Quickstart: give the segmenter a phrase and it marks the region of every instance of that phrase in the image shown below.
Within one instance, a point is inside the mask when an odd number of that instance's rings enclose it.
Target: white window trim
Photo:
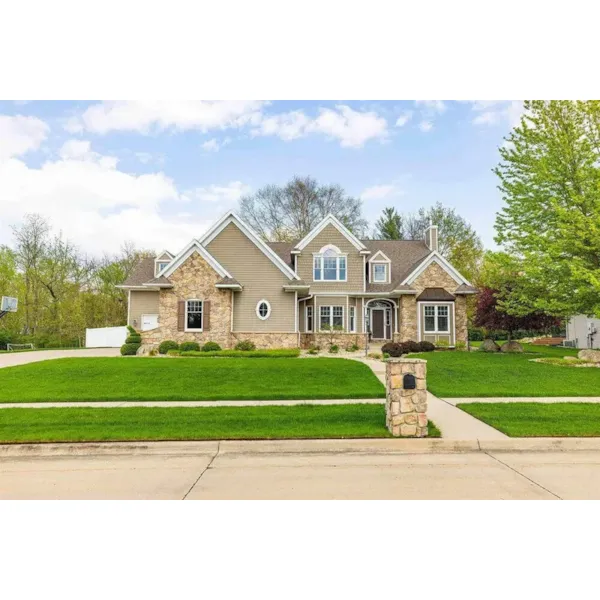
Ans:
[[[313,261],[312,265],[313,275],[313,281],[318,282],[348,282],[348,254],[341,252],[339,248],[330,244],[321,248],[319,252],[313,253]],[[336,279],[324,279],[324,253],[330,250],[336,253]],[[340,279],[340,259],[342,256],[345,260],[345,275],[344,279]],[[315,278],[315,259],[320,258],[320,279]],[[326,257],[330,259],[334,257]]]
[[[370,283],[377,284],[390,284],[390,264],[386,261],[374,261],[370,263]],[[385,276],[384,280],[380,281],[376,280],[374,277],[375,270],[374,267],[381,265],[385,266]]]
[[[270,317],[271,313],[271,306],[268,300],[264,299],[262,299],[257,303],[256,308],[256,314],[260,320],[266,320]],[[259,308],[262,303],[266,304],[268,310],[266,316],[261,316],[259,310]]]
[[[185,300],[185,318],[184,331],[189,332],[203,332],[204,314],[204,300],[196,298],[190,298]],[[201,310],[202,319],[201,317],[202,327],[200,328],[188,328],[188,304],[190,301],[201,302],[202,304],[202,312]],[[197,312],[196,310],[192,312]]]
[[[356,307],[354,306],[350,306],[348,310],[348,326],[349,332],[354,333],[356,333]]]
[[[310,333],[312,333],[314,329],[314,307],[311,305],[306,305],[305,308],[305,332]],[[311,309],[311,314],[312,326],[309,330],[308,325],[309,320],[308,314],[308,310]]]
[[[155,263],[155,277],[157,277],[161,275],[168,267],[171,261],[165,261],[161,260],[161,261],[156,260]],[[163,269],[159,269],[160,265],[164,265]]]
[[[320,305],[319,307],[318,316],[319,320],[318,325],[318,331],[327,331],[321,329],[321,308],[330,308],[329,315],[329,326],[333,328],[333,318],[334,320],[333,309],[336,308],[341,308],[342,314],[342,329],[344,329],[344,305]]]
[[[424,335],[448,335],[451,341],[450,346],[454,348],[456,336],[455,306],[455,302],[434,302],[436,301],[425,302],[421,301],[417,303],[417,317],[418,341],[422,341]],[[428,331],[424,332],[424,319],[423,322],[423,327],[421,327],[421,311],[425,309],[423,307],[428,305],[439,306],[444,305],[449,307],[449,331],[438,331],[432,332]],[[436,311],[436,329],[437,327],[437,309]]]
[[[430,303],[423,305],[424,334],[450,334],[450,311],[448,305],[444,304],[439,304]],[[427,330],[425,327],[425,310],[429,307],[434,307],[434,314],[435,330]],[[447,314],[442,316],[445,316],[447,320],[448,328],[444,330],[439,329],[439,317],[440,319],[439,308],[443,307],[447,309]]]

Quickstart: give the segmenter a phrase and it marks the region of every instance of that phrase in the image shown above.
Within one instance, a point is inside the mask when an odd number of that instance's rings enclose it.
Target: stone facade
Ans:
[[[271,349],[294,348],[298,348],[298,333],[268,333],[246,332],[235,332],[230,334],[230,346],[233,347],[240,341],[249,340],[255,344],[257,349]]]
[[[332,335],[327,333],[304,333],[300,335],[300,345],[302,349],[307,349],[314,345],[319,346],[323,349],[328,348],[331,343]],[[340,332],[333,334],[333,344],[337,345],[341,348],[355,344],[362,348],[365,344],[365,334],[361,334]]]
[[[395,358],[386,360],[386,424],[388,429],[393,436],[411,437],[424,437],[428,435],[427,403],[426,374],[426,361],[421,359],[401,358]],[[416,385],[415,389],[405,389],[405,375],[414,376]]]

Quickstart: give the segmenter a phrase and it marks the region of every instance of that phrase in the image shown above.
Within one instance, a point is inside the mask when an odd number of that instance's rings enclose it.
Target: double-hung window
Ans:
[[[387,283],[387,264],[383,263],[375,263],[371,265],[373,270],[372,275],[372,281],[375,283]]]
[[[307,306],[306,307],[306,319],[305,328],[307,332],[312,332],[313,330],[313,306],[309,305]]]
[[[203,302],[200,300],[187,300],[186,303],[185,326],[185,331],[202,331],[203,325]]]
[[[343,306],[320,306],[320,329],[337,328],[343,328],[343,318],[344,320]]]
[[[356,307],[353,306],[349,307],[349,331],[351,332],[355,332],[356,330],[355,308]]]
[[[426,333],[449,333],[449,305],[424,305],[424,329]]]
[[[319,253],[314,255],[313,264],[313,277],[314,281],[347,281],[347,260],[345,255],[341,255],[338,249],[334,247],[326,247]]]

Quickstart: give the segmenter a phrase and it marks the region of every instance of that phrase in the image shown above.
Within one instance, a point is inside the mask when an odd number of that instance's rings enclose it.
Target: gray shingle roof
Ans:
[[[217,283],[217,285],[227,285],[236,286],[236,285],[241,287],[241,285],[236,279],[229,277],[222,277]]]
[[[154,258],[152,257],[142,259],[136,266],[135,266],[130,275],[121,285],[126,286],[140,286],[154,278]]]
[[[297,244],[300,240],[289,242],[267,242],[267,245],[289,266],[293,269],[293,262],[292,258],[291,251]]]
[[[159,276],[159,277],[154,278],[144,283],[146,284],[143,285],[146,285],[173,286],[169,279],[163,276]]]

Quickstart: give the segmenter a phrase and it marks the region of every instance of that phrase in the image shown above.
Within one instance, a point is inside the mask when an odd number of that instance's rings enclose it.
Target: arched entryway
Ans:
[[[365,331],[369,332],[371,341],[384,341],[393,339],[394,332],[397,331],[397,304],[395,301],[386,299],[371,299],[365,305]]]

